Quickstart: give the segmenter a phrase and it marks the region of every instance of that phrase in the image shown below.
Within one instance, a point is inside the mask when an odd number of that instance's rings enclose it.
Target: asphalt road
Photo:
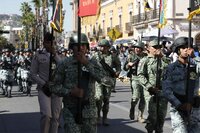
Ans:
[[[1,95],[0,96],[0,133],[39,133],[39,123],[40,117],[38,101],[37,96],[37,92],[35,89],[35,84],[32,88],[32,96],[28,97],[21,93],[17,92],[17,88],[16,85],[13,89],[13,97],[11,98],[6,98]],[[142,133],[146,132],[145,128],[145,124],[139,123],[137,121],[131,120],[129,118],[130,98],[131,97],[130,92],[130,88],[129,83],[117,82],[116,89],[117,93],[112,93],[111,99],[110,102],[110,111],[108,116],[109,118],[110,126],[106,127],[99,125],[98,128],[97,132],[100,133]],[[164,127],[164,133],[168,133],[172,132],[171,129],[169,113],[166,118],[166,121]],[[63,127],[63,122],[61,119],[61,126],[62,126],[59,130],[59,133],[64,133]],[[145,117],[147,117],[147,113],[145,113]]]

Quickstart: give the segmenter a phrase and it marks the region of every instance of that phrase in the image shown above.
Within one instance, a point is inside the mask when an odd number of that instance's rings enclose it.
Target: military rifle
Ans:
[[[114,70],[106,63],[104,58],[100,60],[100,62],[102,66],[104,69],[105,70],[109,72],[110,76],[114,78],[115,76],[116,78],[116,74]]]

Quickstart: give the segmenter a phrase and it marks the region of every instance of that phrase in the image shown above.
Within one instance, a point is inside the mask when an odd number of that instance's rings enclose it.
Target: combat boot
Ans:
[[[11,90],[9,90],[8,92],[8,96],[7,94],[8,98],[9,98],[13,97],[11,95]]]
[[[101,123],[101,117],[100,113],[101,115],[101,110],[98,110],[97,113],[97,124],[100,125]]]
[[[137,121],[141,123],[145,123],[146,121],[147,120],[143,118],[143,112],[139,111],[138,112]]]
[[[135,119],[135,104],[132,100],[131,102],[131,106],[129,116],[130,119],[133,120]]]
[[[108,113],[107,112],[103,112],[103,117],[102,122],[103,126],[109,126],[110,125],[108,121],[107,116]]]

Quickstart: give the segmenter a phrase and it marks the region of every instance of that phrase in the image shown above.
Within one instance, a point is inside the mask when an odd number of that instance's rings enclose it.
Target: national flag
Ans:
[[[57,0],[56,7],[54,12],[53,19],[50,24],[52,28],[56,31],[60,33],[63,31],[63,20],[64,18],[62,10],[63,6],[62,4],[62,0]]]
[[[160,7],[159,12],[160,10],[159,22],[158,26],[159,28],[163,28],[167,23],[166,16],[166,10],[167,4],[167,0],[160,0]]]
[[[191,1],[190,2],[190,12],[187,18],[189,20],[191,20],[193,17],[194,16],[198,14],[200,14],[200,2],[198,2],[195,0]]]
[[[149,4],[147,0],[144,0],[144,10],[147,11],[152,10],[152,9]]]
[[[191,20],[193,17],[194,16],[198,14],[200,14],[200,6],[199,8],[189,13],[189,16],[186,18],[189,20]]]

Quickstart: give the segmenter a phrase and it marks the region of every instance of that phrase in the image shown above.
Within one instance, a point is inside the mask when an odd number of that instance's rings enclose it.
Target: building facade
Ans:
[[[82,17],[81,22],[82,32],[86,33],[90,39],[91,38],[97,36],[109,38],[108,33],[112,28],[116,28],[121,34],[120,38],[134,38],[136,39],[143,36],[147,34],[153,30],[157,29],[159,17],[159,6],[160,4],[158,0],[101,0],[101,11],[99,17],[95,16],[90,16]],[[167,0],[166,7],[166,16],[167,22],[166,26],[170,27],[170,28],[178,31],[178,34],[174,34],[166,35],[175,39],[176,38],[182,36],[188,36],[189,28],[189,22],[187,19],[189,12],[188,10],[189,6],[189,1],[171,0]],[[195,44],[200,45],[200,36],[199,32],[200,28],[200,17],[195,16],[192,21],[192,35]],[[149,2],[150,9],[145,11],[145,2]]]

